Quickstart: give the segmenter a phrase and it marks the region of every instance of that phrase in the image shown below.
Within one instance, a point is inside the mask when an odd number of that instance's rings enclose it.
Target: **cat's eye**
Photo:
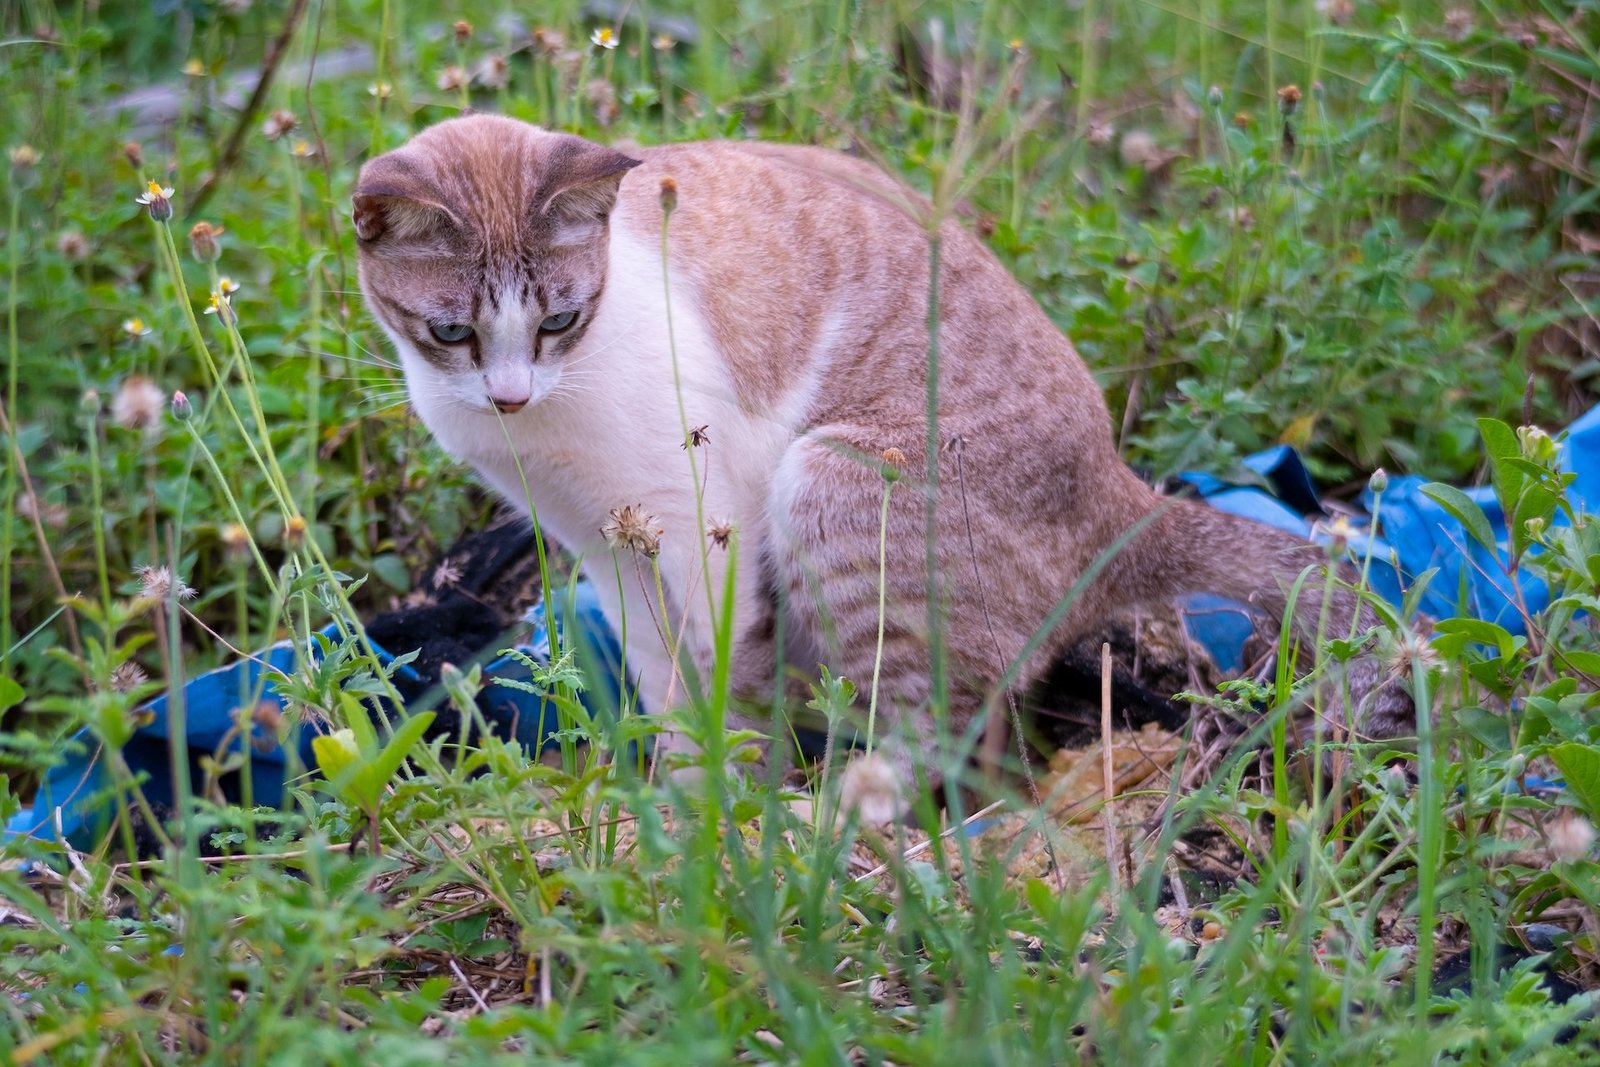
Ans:
[[[462,323],[452,323],[450,324],[432,324],[430,328],[433,335],[439,341],[449,344],[459,343],[469,337],[474,332],[470,325]]]
[[[540,331],[551,333],[559,332],[570,326],[576,317],[576,311],[567,311],[545,317],[540,324]]]

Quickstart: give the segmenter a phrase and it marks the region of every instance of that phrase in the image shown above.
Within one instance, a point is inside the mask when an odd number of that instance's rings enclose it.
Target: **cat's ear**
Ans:
[[[611,149],[577,137],[561,137],[551,150],[544,164],[536,202],[540,214],[552,220],[572,222],[603,222],[607,220],[615,203],[621,181],[626,172],[642,162]]]
[[[460,223],[456,216],[443,201],[436,186],[406,150],[402,149],[375,158],[363,166],[352,198],[354,227],[360,241],[370,242],[386,236],[401,241],[412,240],[428,235],[443,226]]]

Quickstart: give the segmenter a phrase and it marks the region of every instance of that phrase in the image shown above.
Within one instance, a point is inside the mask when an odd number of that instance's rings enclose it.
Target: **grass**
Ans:
[[[1492,946],[1559,935],[1552,969],[1593,988],[1600,942],[1600,870],[1583,832],[1600,801],[1593,588],[1600,546],[1540,439],[1478,418],[1557,425],[1595,399],[1593,93],[1600,53],[1577,4],[1299,4],[1090,0],[1078,6],[750,3],[621,8],[616,51],[586,44],[602,23],[563,5],[307,3],[236,160],[223,168],[241,74],[260,67],[287,11],[197,0],[158,18],[132,5],[14,5],[5,11],[0,87],[8,120],[5,460],[0,503],[0,813],[8,813],[82,726],[112,769],[115,826],[95,850],[12,842],[6,852],[45,865],[0,870],[0,1048],[15,1062],[481,1062],[546,1058],[640,1062],[1580,1062],[1597,1035],[1553,1047],[1581,1006],[1554,1004],[1530,963],[1499,972]],[[544,673],[568,728],[555,766],[485,735],[365,731],[364,697],[397,693],[360,638],[358,621],[406,594],[419,570],[492,507],[406,413],[384,342],[359,304],[345,204],[358,162],[468,103],[615,141],[754,136],[851,147],[897,171],[979,232],[1075,341],[1109,393],[1124,454],[1156,475],[1193,467],[1229,472],[1242,454],[1280,439],[1299,446],[1325,484],[1360,484],[1376,465],[1454,481],[1489,474],[1513,523],[1510,546],[1555,592],[1514,634],[1470,619],[1444,623],[1431,646],[1379,647],[1431,709],[1407,779],[1381,752],[1340,745],[1351,788],[1332,790],[1290,720],[1313,689],[1289,674],[1209,700],[1203,715],[1238,723],[1191,790],[1162,789],[1152,822],[1122,815],[1128,878],[1063,834],[1056,872],[1029,865],[1026,826],[913,851],[909,837],[816,833],[768,787],[725,772],[728,635],[699,705],[679,723],[706,751],[706,788],[691,798],[652,781],[624,756],[650,722],[589,723],[575,698],[586,678],[570,655]],[[332,622],[353,636],[284,683],[293,713],[343,725],[279,810],[215,803],[204,768],[173,809],[156,810],[122,756],[143,700],[243,651],[311,635]],[[1170,854],[1202,832],[1234,843],[1244,876],[1206,900],[1163,898]],[[820,677],[812,707],[831,723],[863,720],[852,680]],[[469,667],[445,677],[437,708],[471,722],[483,677]],[[1437,986],[1428,960],[1466,944],[1470,991]],[[183,254],[184,233],[200,218],[225,228],[218,262]],[[170,87],[170,114],[156,117],[116,103],[149,83]],[[151,178],[176,189],[166,224],[133,202]],[[1317,669],[1334,676],[1354,644],[1331,640]],[[1534,772],[1567,778],[1557,796],[1520,788]],[[217,315],[201,314],[226,275],[240,285]],[[275,140],[259,130],[278,108],[295,124]]]

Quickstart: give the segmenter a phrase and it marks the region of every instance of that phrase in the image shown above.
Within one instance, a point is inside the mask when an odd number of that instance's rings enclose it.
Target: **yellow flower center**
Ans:
[[[612,29],[603,27],[598,30],[598,38],[601,43],[609,43],[613,37]]]
[[[141,333],[144,329],[144,325],[141,319],[136,317],[129,320],[127,326],[128,331],[132,333]]]
[[[153,198],[163,196],[162,188],[157,182],[152,180],[147,182],[147,195]]]

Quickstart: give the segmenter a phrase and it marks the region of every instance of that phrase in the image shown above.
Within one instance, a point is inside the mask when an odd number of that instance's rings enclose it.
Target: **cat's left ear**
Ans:
[[[613,210],[622,178],[628,171],[642,162],[607,147],[576,137],[562,136],[552,148],[545,162],[537,199],[540,214],[553,220],[573,222],[605,222]]]

